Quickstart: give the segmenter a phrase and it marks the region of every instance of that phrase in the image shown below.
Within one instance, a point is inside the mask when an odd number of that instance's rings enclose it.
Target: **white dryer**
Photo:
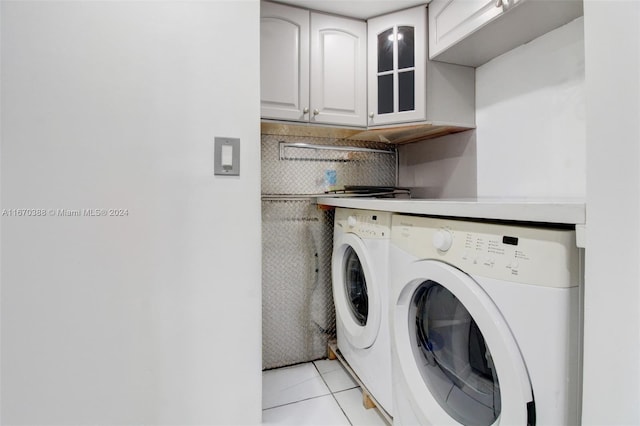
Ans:
[[[337,345],[343,356],[368,390],[387,413],[392,414],[391,363],[389,321],[389,301],[388,264],[391,224],[391,213],[362,210],[337,208],[335,212],[334,243],[332,258],[332,272],[333,292],[336,314]]]
[[[398,215],[393,217],[390,257],[391,285],[392,356],[394,379],[395,425],[579,425],[581,369],[579,311],[581,272],[581,252],[576,248],[575,231],[570,229],[555,229]]]

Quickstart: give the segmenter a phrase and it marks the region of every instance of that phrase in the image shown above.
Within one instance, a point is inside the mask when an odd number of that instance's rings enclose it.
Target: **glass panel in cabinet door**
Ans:
[[[399,72],[398,75],[399,108],[399,111],[411,111],[415,109],[415,71],[406,71],[404,72]]]
[[[393,74],[388,74],[384,75],[378,76],[378,114],[385,114],[394,112],[394,101],[393,78]]]
[[[398,41],[398,69],[411,68],[415,66],[415,55],[414,34],[415,32],[414,27],[408,26],[400,26],[398,29],[398,33],[397,37]]]
[[[377,53],[378,57],[378,72],[384,72],[393,70],[393,27],[383,32],[378,35]]]

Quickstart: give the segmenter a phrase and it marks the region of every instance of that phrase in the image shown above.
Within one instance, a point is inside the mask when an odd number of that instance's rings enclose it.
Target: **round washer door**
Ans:
[[[381,297],[376,275],[372,273],[373,264],[362,240],[354,234],[346,233],[335,238],[332,259],[332,272],[333,294],[336,311],[336,320],[340,322],[350,343],[358,348],[368,348],[373,344],[379,332],[381,317]]]
[[[400,372],[416,416],[425,424],[450,425],[524,425],[535,424],[535,410],[530,382],[524,361],[513,335],[500,312],[491,299],[475,280],[458,269],[440,261],[424,260],[411,264],[401,275],[402,288],[393,307],[393,327],[395,351]]]

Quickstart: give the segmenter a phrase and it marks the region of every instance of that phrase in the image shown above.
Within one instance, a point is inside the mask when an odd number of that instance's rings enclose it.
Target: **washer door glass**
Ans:
[[[490,351],[480,330],[466,308],[450,291],[436,282],[429,280],[422,283],[414,293],[412,304],[415,315],[415,336],[421,359],[421,373],[428,388],[441,407],[454,419],[462,424],[483,426],[494,424],[501,412],[500,386]]]
[[[344,282],[347,301],[349,302],[350,310],[355,321],[362,326],[366,325],[368,316],[369,304],[364,269],[353,247],[349,246],[345,251],[344,262]]]

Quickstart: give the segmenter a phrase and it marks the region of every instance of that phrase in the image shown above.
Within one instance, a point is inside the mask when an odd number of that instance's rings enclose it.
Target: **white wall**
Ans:
[[[399,186],[410,187],[414,198],[460,198],[475,197],[477,193],[477,172],[476,131],[467,131],[455,134],[416,143],[399,146],[399,169],[398,174]]]
[[[583,19],[580,18],[494,59],[476,69],[476,96],[478,197],[584,197],[586,187],[584,69]]]
[[[2,2],[2,208],[65,209],[102,208],[128,208],[127,217],[2,217],[1,424],[259,424],[261,414],[259,104],[259,5],[258,1],[162,2]],[[215,135],[241,138],[241,176],[237,178],[213,177],[213,139]]]
[[[587,116],[587,237],[585,291],[585,336],[584,361],[583,425],[640,425],[640,299],[640,1],[598,1],[588,0],[584,2]]]

